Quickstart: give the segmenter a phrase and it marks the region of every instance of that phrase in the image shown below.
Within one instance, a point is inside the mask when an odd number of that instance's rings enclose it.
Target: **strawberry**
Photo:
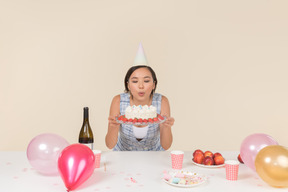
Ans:
[[[146,119],[144,119],[143,122],[146,123],[149,121]]]
[[[133,119],[131,118],[127,121],[129,122],[133,122]]]
[[[133,123],[136,123],[137,122],[137,118],[134,118]]]
[[[119,121],[122,120],[123,120],[123,116],[120,116],[118,119]]]
[[[150,117],[148,120],[148,122],[153,123],[153,121]]]
[[[143,121],[140,117],[137,122],[140,123],[144,122]]]
[[[159,114],[157,116],[160,120],[164,120],[164,117]]]
[[[158,122],[159,120],[159,119],[155,117],[153,120],[155,121],[153,122]]]
[[[127,122],[129,120],[127,118],[123,118],[123,122]]]

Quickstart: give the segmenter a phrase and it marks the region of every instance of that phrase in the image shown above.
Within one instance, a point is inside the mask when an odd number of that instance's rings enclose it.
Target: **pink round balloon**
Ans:
[[[244,139],[241,145],[240,151],[240,155],[245,165],[252,169],[252,170],[256,171],[255,164],[255,160],[257,155],[260,150],[267,146],[272,145],[278,145],[278,142],[274,140],[271,136],[265,134],[259,133],[255,134],[250,135]]]
[[[59,136],[55,134],[48,133],[44,134],[41,134],[33,138],[30,142],[27,148],[27,156],[28,160],[32,166],[33,167],[38,171],[43,174],[48,175],[57,175],[58,173],[58,165],[57,167],[58,158],[62,150],[70,144],[65,140],[65,139],[60,136]]]
[[[69,191],[73,190],[78,187],[83,183],[93,174],[95,165],[95,157],[93,151],[88,147],[82,144],[72,144],[64,149],[61,153],[58,159],[58,166],[59,172],[66,187],[68,192]]]

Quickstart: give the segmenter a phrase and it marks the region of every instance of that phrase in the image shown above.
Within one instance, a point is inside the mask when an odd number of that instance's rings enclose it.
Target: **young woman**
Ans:
[[[107,148],[117,151],[155,151],[166,150],[170,148],[173,139],[171,129],[174,123],[174,118],[170,116],[170,108],[168,99],[164,96],[155,92],[157,84],[156,74],[151,67],[144,65],[138,65],[130,68],[127,73],[124,80],[125,88],[125,93],[115,96],[112,101],[108,120],[109,122],[107,134],[105,139]],[[167,117],[166,121],[160,124],[149,125],[145,127],[136,127],[131,125],[119,124],[116,120],[116,116],[124,115],[127,107],[133,105],[152,105],[157,108],[157,113]]]

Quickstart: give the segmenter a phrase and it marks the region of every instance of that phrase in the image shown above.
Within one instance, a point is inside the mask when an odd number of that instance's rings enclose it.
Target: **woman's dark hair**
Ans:
[[[128,86],[128,82],[130,77],[134,71],[140,68],[146,68],[150,71],[152,75],[153,81],[155,84],[155,88],[152,90],[151,95],[151,96],[153,95],[155,91],[157,86],[157,81],[158,83],[157,79],[156,74],[153,69],[149,66],[143,65],[137,65],[139,66],[134,66],[132,67],[128,70],[124,79],[125,91],[125,93],[128,93],[129,91]]]

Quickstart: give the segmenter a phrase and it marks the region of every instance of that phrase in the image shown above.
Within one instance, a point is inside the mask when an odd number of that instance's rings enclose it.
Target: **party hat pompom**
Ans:
[[[148,64],[145,54],[142,44],[141,42],[139,45],[139,46],[134,62],[134,66],[141,65],[148,65]]]

